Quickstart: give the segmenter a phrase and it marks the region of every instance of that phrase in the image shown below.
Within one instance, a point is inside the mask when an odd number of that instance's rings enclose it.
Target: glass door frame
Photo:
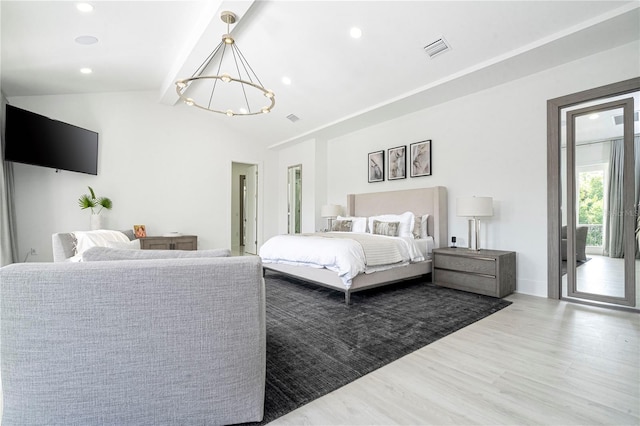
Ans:
[[[626,98],[569,111],[566,115],[567,142],[566,146],[567,150],[566,180],[567,186],[567,266],[567,292],[567,296],[607,303],[629,306],[635,306],[635,228],[636,220],[635,215],[625,214],[623,220],[623,232],[626,237],[624,244],[624,297],[619,297],[579,291],[576,273],[576,250],[575,231],[577,224],[576,201],[576,127],[575,123],[577,118],[604,111],[622,109],[624,118],[624,177],[623,186],[624,212],[635,211],[634,148],[634,98]],[[628,236],[634,234],[634,239]]]
[[[547,239],[548,271],[547,269],[548,285],[547,298],[562,299],[561,244],[561,229],[562,219],[561,208],[562,204],[561,195],[561,110],[570,107],[586,102],[640,91],[640,76],[631,79],[548,100],[547,107]]]

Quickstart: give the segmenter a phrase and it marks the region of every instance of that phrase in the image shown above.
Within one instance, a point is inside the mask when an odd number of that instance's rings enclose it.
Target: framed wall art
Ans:
[[[384,171],[384,149],[379,151],[368,153],[368,182],[379,182],[384,181],[385,176]]]
[[[406,178],[406,145],[402,146],[388,149],[388,153],[387,157],[388,161],[388,180],[402,179]]]
[[[413,143],[410,146],[410,177],[430,176],[432,172],[431,139],[419,142]]]

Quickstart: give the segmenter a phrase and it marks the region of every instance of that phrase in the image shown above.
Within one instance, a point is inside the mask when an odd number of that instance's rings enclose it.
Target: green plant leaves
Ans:
[[[104,209],[110,210],[113,206],[112,201],[107,197],[103,197],[97,198],[93,189],[89,186],[88,188],[91,195],[84,194],[78,199],[78,203],[81,209],[85,209],[90,208],[93,215],[95,207],[100,206],[100,211],[99,209],[98,214]]]

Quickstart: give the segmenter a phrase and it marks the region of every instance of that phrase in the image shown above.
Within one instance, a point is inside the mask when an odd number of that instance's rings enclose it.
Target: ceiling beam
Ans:
[[[160,93],[160,103],[168,105],[175,105],[179,99],[175,86],[176,80],[190,76],[217,45],[220,41],[222,34],[226,32],[226,26],[220,18],[221,11],[231,11],[238,16],[238,20],[231,31],[232,35],[255,1],[249,1],[204,1],[204,6],[198,21],[194,23],[192,31],[163,82]]]

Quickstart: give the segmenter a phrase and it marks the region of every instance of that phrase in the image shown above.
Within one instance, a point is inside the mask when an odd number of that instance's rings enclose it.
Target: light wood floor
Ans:
[[[606,256],[588,254],[589,261],[576,268],[576,276],[579,291],[611,296],[618,297],[624,297],[624,258],[610,258]],[[636,260],[636,308],[640,310],[640,260]],[[562,283],[563,295],[566,296],[567,292],[567,277],[566,273],[562,278]]]
[[[446,337],[302,407],[274,421],[270,425],[388,425],[401,424],[424,425],[470,424],[625,425],[640,425],[640,387],[640,316],[635,313],[617,311],[515,294],[507,298],[514,304],[501,311]]]

